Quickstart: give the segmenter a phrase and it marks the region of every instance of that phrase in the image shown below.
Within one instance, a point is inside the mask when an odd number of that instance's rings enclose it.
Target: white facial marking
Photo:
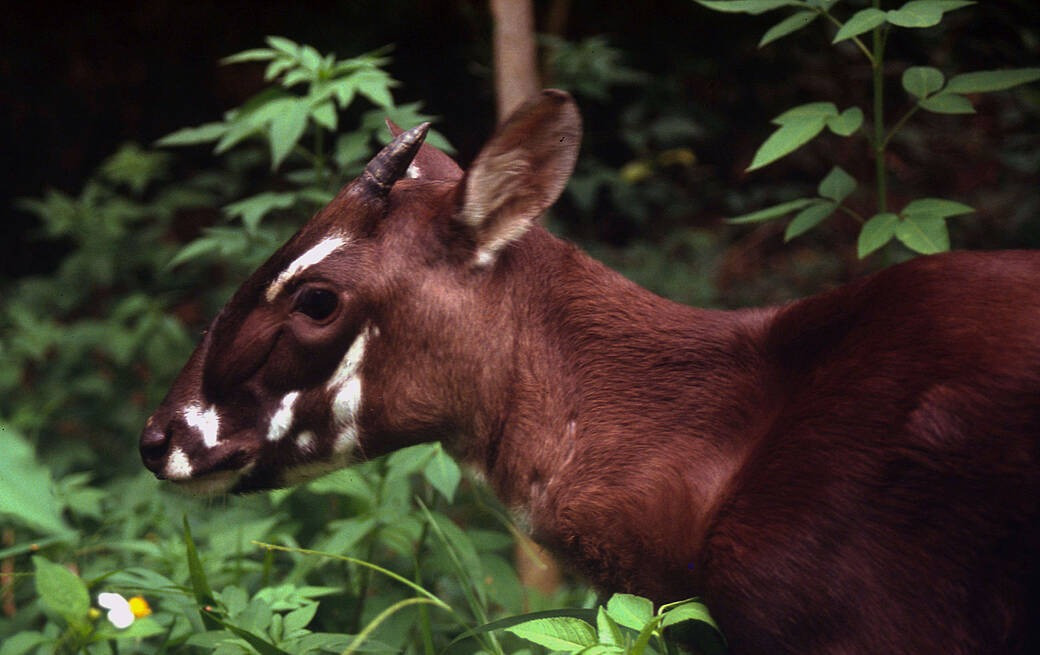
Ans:
[[[313,446],[315,439],[315,435],[312,431],[306,430],[297,435],[295,441],[295,445],[299,451],[309,451]]]
[[[484,267],[493,263],[496,258],[496,254],[494,251],[490,251],[486,249],[481,249],[476,253],[475,264],[479,267]]]
[[[413,179],[418,178],[422,175],[421,169],[413,162],[407,167],[405,177]]]
[[[373,327],[366,327],[359,334],[344,356],[336,370],[326,385],[326,389],[334,393],[331,410],[338,432],[332,451],[337,454],[350,452],[358,441],[357,415],[361,404],[362,386],[360,368],[369,338],[378,331]]]
[[[347,243],[347,238],[340,236],[332,236],[324,239],[294,260],[286,269],[282,271],[266,290],[265,297],[268,302],[273,302],[283,287],[298,274],[307,268],[319,263],[335,251]]]
[[[183,411],[183,417],[188,426],[199,432],[206,447],[211,448],[217,444],[219,436],[220,417],[215,408],[211,406],[205,409],[197,404],[186,407]]]
[[[272,442],[280,440],[287,432],[291,426],[294,418],[293,407],[301,392],[296,391],[286,394],[282,399],[278,408],[271,418],[268,427],[267,440]]]
[[[185,452],[180,447],[174,447],[170,454],[164,472],[165,477],[170,480],[185,480],[190,478],[193,472],[193,468]]]
[[[345,453],[350,451],[356,444],[358,435],[355,424],[349,424],[338,434],[333,445],[333,453]]]

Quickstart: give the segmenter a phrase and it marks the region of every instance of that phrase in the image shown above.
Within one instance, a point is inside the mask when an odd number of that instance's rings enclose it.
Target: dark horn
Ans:
[[[382,197],[386,196],[395,182],[403,176],[422,144],[430,127],[429,123],[425,122],[400,134],[380,151],[368,164],[361,176],[361,181],[370,188],[373,194]]]

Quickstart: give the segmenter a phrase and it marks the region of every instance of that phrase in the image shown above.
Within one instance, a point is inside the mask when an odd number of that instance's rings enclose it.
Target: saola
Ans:
[[[140,438],[143,461],[159,477],[200,492],[223,493],[278,487],[419,441],[440,440],[461,460],[481,470],[502,500],[524,517],[534,536],[603,590],[640,593],[662,602],[700,595],[713,611],[734,653],[1036,653],[1040,642],[1040,256],[1030,252],[964,253],[918,258],[834,291],[779,307],[724,312],[679,306],[638,287],[537,225],[537,218],[558,198],[574,166],[580,139],[580,116],[568,94],[547,90],[519,109],[487,143],[465,174],[446,155],[424,144],[425,124],[399,134],[363,172],[244,283],[213,323]]]

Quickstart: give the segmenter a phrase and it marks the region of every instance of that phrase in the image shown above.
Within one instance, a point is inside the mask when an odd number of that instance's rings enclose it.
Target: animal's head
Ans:
[[[484,348],[494,335],[481,333],[498,327],[487,289],[503,254],[559,196],[574,166],[580,139],[580,118],[572,99],[561,91],[545,91],[521,107],[491,138],[465,174],[447,155],[423,143],[427,124],[398,134],[336,198],[313,218],[246,281],[218,315],[140,437],[142,460],[156,475],[203,494],[262,489],[291,484],[344,465],[359,455],[372,456],[419,441],[450,437],[470,429],[482,386],[496,371],[495,348]]]

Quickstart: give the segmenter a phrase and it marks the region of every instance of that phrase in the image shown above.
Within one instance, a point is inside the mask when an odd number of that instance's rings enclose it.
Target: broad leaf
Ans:
[[[789,119],[776,130],[763,144],[756,152],[752,162],[747,170],[752,171],[769,164],[791,153],[807,143],[820,134],[826,123],[826,119],[821,116],[808,116],[800,119]]]
[[[448,502],[452,501],[461,479],[461,472],[458,465],[442,448],[438,447],[424,469],[424,475],[427,480]]]
[[[908,68],[902,75],[902,86],[910,94],[920,99],[926,98],[942,88],[945,79],[941,71],[933,67],[920,66]]]
[[[821,197],[830,199],[838,203],[842,202],[846,197],[854,191],[857,185],[856,180],[843,169],[839,166],[835,166],[821,182],[818,188],[818,192]]]
[[[832,214],[837,207],[837,203],[820,200],[800,211],[788,225],[785,231],[784,238],[785,242],[790,240],[806,232],[816,226]]]
[[[53,492],[53,481],[49,470],[37,461],[32,445],[10,425],[0,422],[0,476],[0,517],[5,525],[12,521],[42,534],[72,536],[70,529],[62,517],[62,508]]]
[[[855,131],[859,129],[863,121],[863,111],[858,107],[850,107],[837,116],[832,117],[827,119],[826,124],[829,129],[836,134],[846,137],[852,135]]]
[[[597,626],[598,638],[601,644],[612,646],[620,646],[624,644],[624,634],[615,620],[610,617],[605,608],[599,606],[597,614]]]
[[[838,109],[832,102],[813,102],[791,108],[774,118],[771,122],[776,125],[783,125],[795,122],[800,122],[810,118],[829,119],[838,115]]]
[[[34,556],[35,582],[37,593],[44,604],[53,612],[65,619],[69,624],[81,626],[87,623],[90,606],[90,599],[86,585],[81,578],[63,566],[54,563],[40,556]]]
[[[709,612],[707,607],[702,603],[697,601],[689,601],[673,608],[664,613],[661,627],[665,628],[682,622],[691,621],[698,621],[706,623],[718,632],[719,628]]]
[[[330,100],[317,105],[312,111],[312,117],[317,124],[334,133],[337,128],[337,115],[334,103]]]
[[[931,216],[943,218],[967,214],[976,211],[972,207],[958,202],[939,198],[923,198],[908,203],[900,213],[903,217],[912,216]]]
[[[728,219],[727,223],[738,224],[760,222],[779,217],[800,209],[815,202],[815,199],[809,198],[801,198],[767,208]]]
[[[798,0],[695,0],[698,4],[717,11],[729,13],[744,13],[756,15],[787,6],[794,6],[803,7],[807,4]]]
[[[617,593],[608,600],[607,607],[607,613],[619,624],[640,632],[653,617],[653,604],[649,599],[630,594]]]
[[[950,114],[973,114],[975,111],[971,103],[966,97],[945,91],[940,94],[923,99],[918,104],[922,108],[935,113]]]
[[[298,99],[288,105],[288,109],[273,119],[270,125],[269,132],[272,162],[272,170],[277,169],[296,145],[306,128],[309,114],[309,105],[303,99]]]
[[[867,221],[861,229],[857,244],[858,257],[863,258],[887,244],[895,235],[895,230],[900,218],[895,213],[882,213],[874,216]]]
[[[950,246],[948,228],[944,218],[932,215],[908,215],[896,226],[895,235],[899,241],[911,249],[922,254],[933,254],[949,250]]]
[[[582,620],[569,617],[535,619],[504,629],[522,638],[555,651],[574,653],[597,643],[595,631],[591,625]]]
[[[262,218],[272,211],[279,209],[286,209],[293,206],[296,201],[296,195],[290,192],[263,192],[258,194],[230,204],[224,207],[225,214],[234,217],[240,217],[247,231],[255,232]]]
[[[941,22],[943,13],[974,4],[974,2],[957,0],[911,0],[898,9],[886,12],[886,20],[892,25],[909,28],[925,28],[934,26]]]
[[[762,47],[807,26],[816,18],[818,14],[812,11],[800,11],[788,17],[768,30],[763,36],[759,42],[758,47]]]
[[[837,43],[852,38],[869,31],[885,23],[885,12],[875,8],[868,8],[860,10],[856,13],[840,28],[831,43]]]
[[[956,93],[979,93],[1005,90],[1023,84],[1029,83],[1040,79],[1040,68],[1021,68],[1002,70],[980,71],[958,75],[952,78],[947,86],[946,91]]]
[[[155,142],[155,146],[181,146],[192,145],[214,141],[223,136],[228,129],[226,124],[218,122],[212,122],[195,127],[183,128],[163,137]]]

